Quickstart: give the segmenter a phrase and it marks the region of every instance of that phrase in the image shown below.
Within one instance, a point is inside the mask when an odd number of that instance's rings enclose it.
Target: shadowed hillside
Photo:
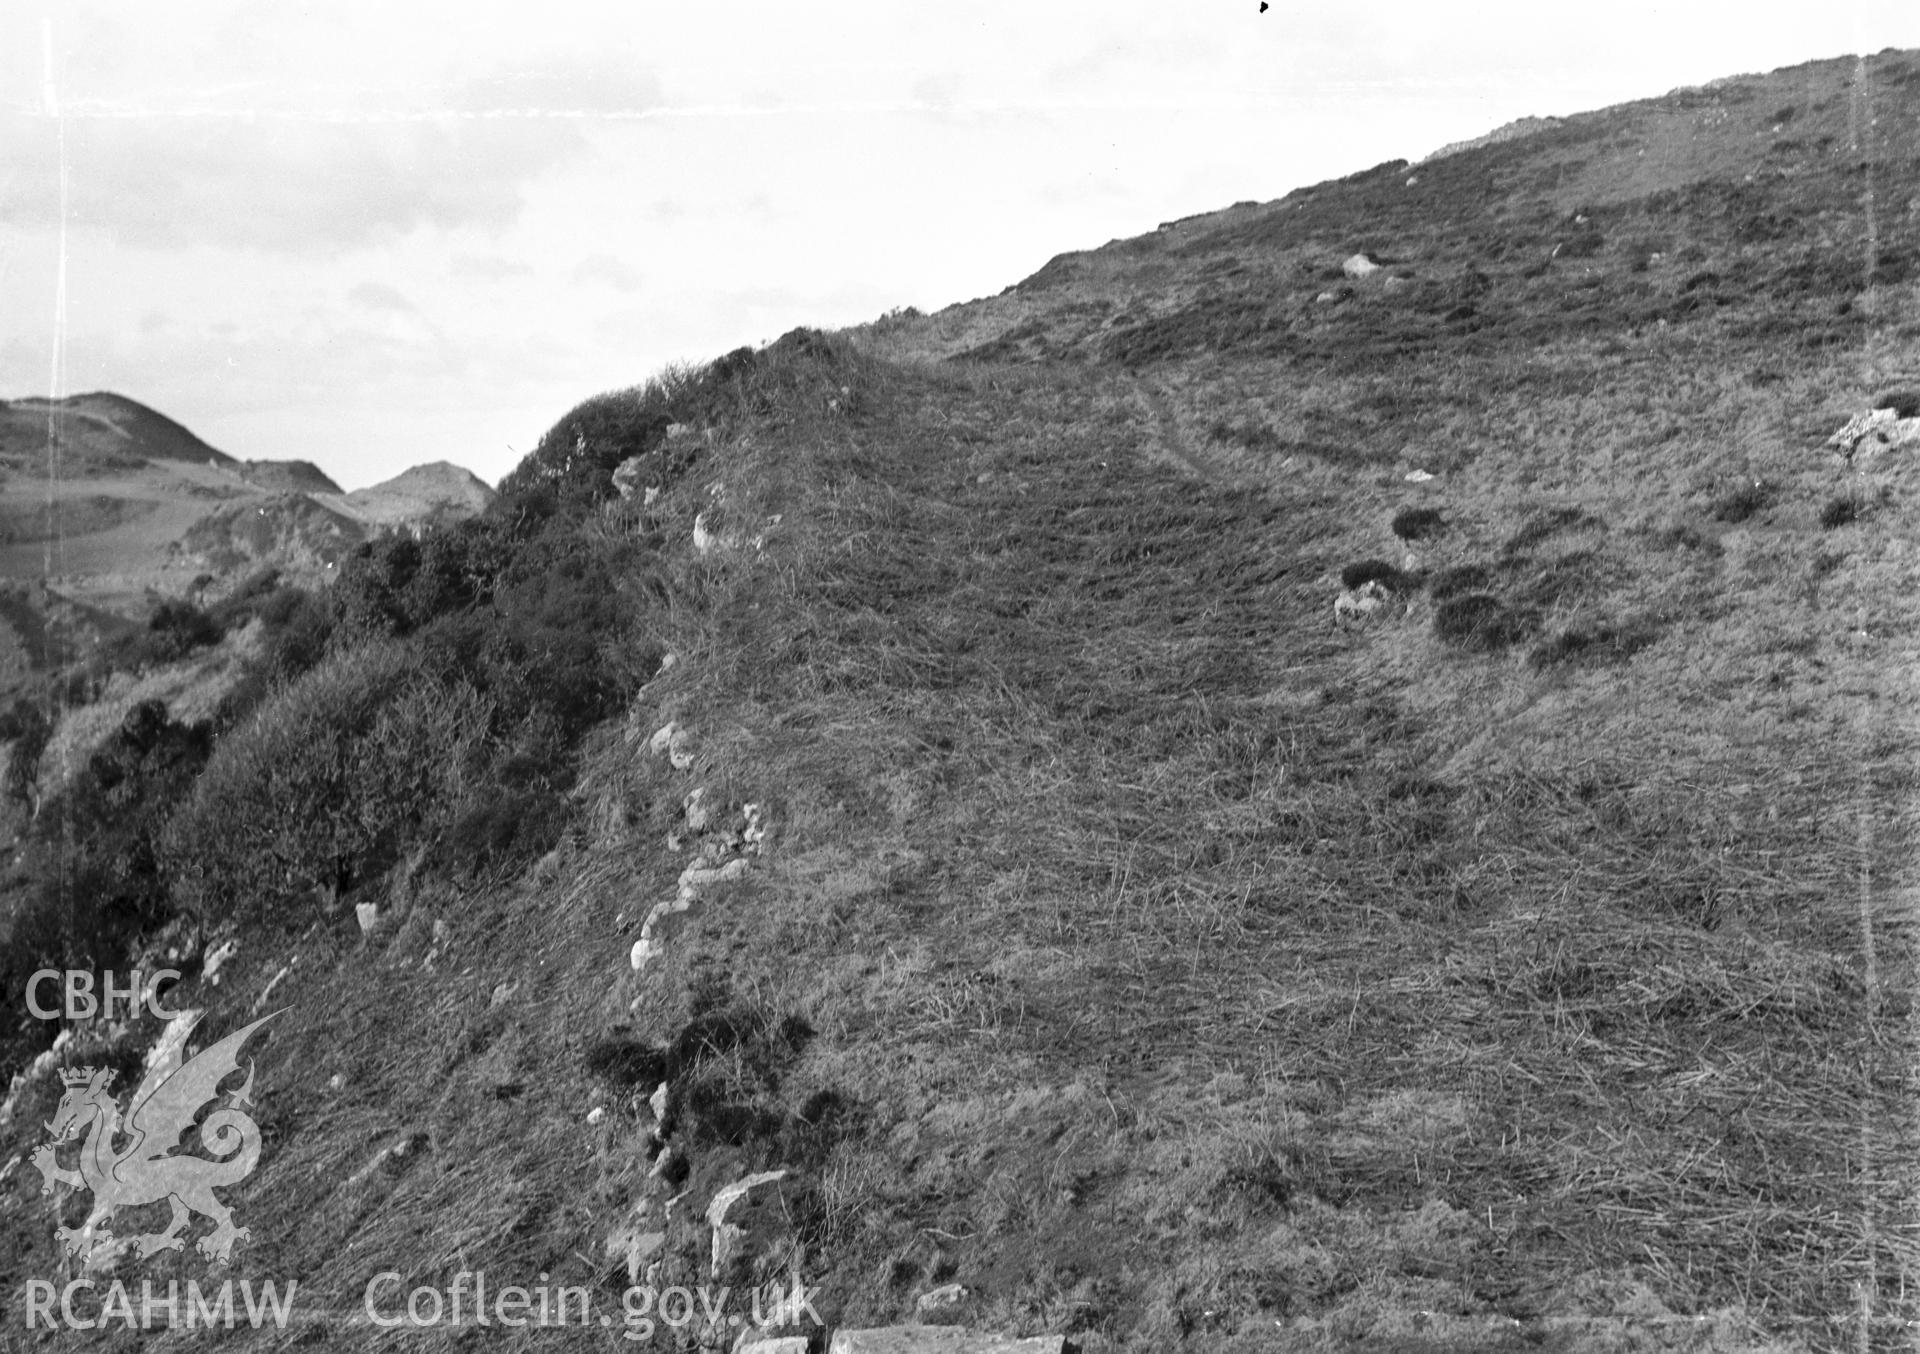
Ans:
[[[235,1332],[228,1343],[465,1348],[471,1327],[375,1332],[365,1304],[483,1270],[492,1284],[565,1284],[609,1322],[507,1340],[611,1348],[629,1288],[803,1281],[823,1322],[843,1329],[924,1320],[1110,1350],[1896,1349],[1914,1317],[1913,876],[1916,474],[1903,438],[1920,415],[1918,56],[1886,53],[1749,77],[1553,123],[1060,257],[1001,296],[828,335],[807,330],[578,405],[471,519],[371,537],[311,592],[265,576],[204,613],[171,610],[97,700],[88,738],[15,710],[5,788],[22,821],[5,980],[47,965],[178,967],[208,1043],[278,1009],[252,1050],[259,1167],[223,1195],[251,1230],[222,1271],[191,1249],[148,1261],[96,1246],[98,1276],[299,1281],[298,1332]],[[55,1226],[79,1227],[87,1193],[42,1195],[33,1156],[62,1097],[56,1064],[117,1067],[128,1090],[159,1027],[85,1024],[10,1091],[0,1128],[8,1305],[63,1265]],[[654,1348],[731,1347],[738,1327],[652,1326]],[[195,1335],[108,1328],[97,1345],[186,1349]],[[54,1033],[28,1021],[3,1056],[24,1069]],[[121,1238],[165,1225],[157,1204],[113,1224]],[[1828,439],[1874,408],[1880,433]]]

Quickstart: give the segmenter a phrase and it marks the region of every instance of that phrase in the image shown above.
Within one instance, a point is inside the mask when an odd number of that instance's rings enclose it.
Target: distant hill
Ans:
[[[238,472],[248,483],[272,493],[294,492],[324,494],[340,494],[340,488],[316,466],[306,460],[280,461],[246,461],[238,466]]]
[[[337,507],[368,525],[384,526],[463,519],[483,511],[496,495],[494,490],[465,468],[443,461],[416,466],[385,482],[342,495]]]
[[[156,597],[209,592],[202,575],[214,575],[210,596],[243,574],[267,566],[279,567],[291,582],[324,583],[343,555],[373,532],[386,527],[460,520],[484,509],[494,492],[470,473],[444,462],[414,468],[383,484],[348,494],[316,465],[300,460],[239,460],[217,449],[171,418],[119,393],[93,392],[55,400],[34,396],[0,402],[0,582],[46,580],[56,595],[137,621],[143,620]]]
[[[63,474],[82,474],[157,460],[233,465],[233,458],[215,449],[179,423],[129,398],[108,392],[96,392],[55,399],[28,397],[0,402],[0,462],[9,469],[46,467],[50,431],[58,452]]]

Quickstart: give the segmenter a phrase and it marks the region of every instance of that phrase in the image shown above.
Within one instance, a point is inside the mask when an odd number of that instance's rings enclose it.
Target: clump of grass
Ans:
[[[1494,577],[1490,568],[1480,564],[1466,564],[1443,569],[1432,578],[1428,590],[1435,602],[1443,601],[1469,593],[1484,592],[1494,585]]]
[[[1855,522],[1861,518],[1861,507],[1853,498],[1841,496],[1832,498],[1823,506],[1819,519],[1822,529],[1833,529]]]
[[[1470,593],[1441,602],[1435,610],[1433,626],[1435,635],[1444,643],[1477,652],[1496,652],[1523,640],[1531,628],[1524,617],[1510,610],[1494,596],[1484,593]]]
[[[1375,558],[1368,558],[1348,564],[1341,571],[1341,581],[1344,588],[1357,589],[1371,582],[1378,582],[1395,591],[1403,591],[1413,582],[1408,576],[1389,562]]]
[[[1714,501],[1711,512],[1715,520],[1731,524],[1744,522],[1771,505],[1777,496],[1777,488],[1766,480],[1752,480],[1722,495]]]
[[[1406,540],[1420,540],[1439,534],[1445,527],[1444,516],[1440,509],[1428,507],[1403,508],[1393,516],[1390,526],[1395,537]]]
[[[1562,506],[1531,512],[1505,544],[1504,549],[1508,555],[1519,554],[1564,531],[1582,527],[1604,527],[1604,522],[1576,506]]]
[[[1655,642],[1660,634],[1659,628],[1647,621],[1624,625],[1604,625],[1569,628],[1554,635],[1533,649],[1528,656],[1529,666],[1539,669],[1568,664],[1602,664],[1628,661],[1635,654]]]

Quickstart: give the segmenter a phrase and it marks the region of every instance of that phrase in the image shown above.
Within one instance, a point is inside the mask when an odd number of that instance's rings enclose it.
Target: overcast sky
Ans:
[[[0,1],[0,396],[114,390],[154,406],[236,457],[310,459],[351,490],[427,460],[452,460],[495,482],[580,398],[803,325],[843,326],[906,304],[926,310],[1000,291],[1059,253],[1150,230],[1161,222],[1432,150],[1522,116],[1572,113],[1734,74],[1889,46],[1920,47],[1920,4],[1902,0],[1822,5],[1605,5],[1473,4],[1191,0],[1187,3],[786,3],[370,2],[20,5]]]

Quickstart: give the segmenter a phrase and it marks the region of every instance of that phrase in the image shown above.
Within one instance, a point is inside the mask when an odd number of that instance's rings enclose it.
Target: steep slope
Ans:
[[[936,1284],[965,1288],[944,1318],[1006,1332],[1070,1332],[1088,1349],[1891,1349],[1914,1317],[1913,908],[1916,469],[1896,451],[1844,460],[1822,442],[1919,362],[1911,213],[1876,213],[1919,194],[1920,61],[1887,55],[1740,79],[1217,214],[1056,262],[1002,297],[828,337],[805,332],[564,416],[477,528],[430,532],[353,564],[332,648],[216,753],[162,844],[181,917],[144,955],[189,954],[175,1003],[209,1007],[209,1037],[281,1008],[256,1055],[260,1166],[226,1196],[253,1231],[226,1275],[299,1281],[303,1342],[364,1344],[412,1290],[564,1284],[585,1295],[583,1346],[636,1319],[629,1288],[803,1280],[822,1319],[849,1327],[907,1318]],[[28,1166],[0,1210],[10,1296],[53,1268],[52,1215]],[[556,758],[544,693],[568,685],[620,711]],[[61,1088],[24,1080],[0,1148],[27,1161]],[[72,1056],[135,1067],[152,1028],[84,1030]],[[773,1171],[734,1234],[708,1217],[726,1187]],[[719,1327],[640,1313],[663,1343],[732,1344]],[[664,494],[627,500],[611,472],[637,456]],[[464,1348],[474,1326],[408,1329],[419,1348]],[[563,837],[516,836],[564,793]],[[219,983],[195,971],[201,925]],[[167,1276],[211,1277],[190,1253]]]

